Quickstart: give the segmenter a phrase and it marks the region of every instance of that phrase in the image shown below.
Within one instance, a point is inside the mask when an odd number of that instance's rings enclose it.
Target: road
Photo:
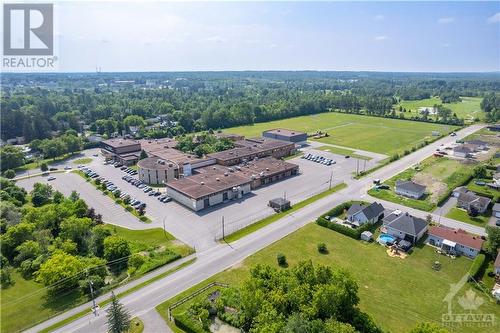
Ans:
[[[449,144],[470,134],[480,129],[481,125],[474,125],[457,132],[457,137],[445,137],[409,155],[378,170],[371,175],[360,180],[350,180],[347,188],[315,202],[231,244],[231,246],[219,244],[197,254],[197,261],[193,264],[122,298],[121,301],[133,316],[144,316],[159,304],[185,290],[203,281],[209,277],[228,268],[267,246],[304,226],[329,209],[351,198],[360,198],[367,197],[366,192],[371,186],[373,178],[387,179],[429,156],[442,144]],[[74,321],[55,331],[56,332],[106,332],[106,320],[102,308],[100,317],[88,315]],[[73,311],[69,311],[32,328],[27,332],[36,332],[70,316]],[[468,225],[454,220],[442,219],[442,224],[449,223],[459,227],[467,227]],[[425,212],[411,210],[416,215],[429,214]],[[479,230],[480,235],[485,231]],[[405,206],[405,211],[410,209]],[[387,202],[388,206],[393,204]]]

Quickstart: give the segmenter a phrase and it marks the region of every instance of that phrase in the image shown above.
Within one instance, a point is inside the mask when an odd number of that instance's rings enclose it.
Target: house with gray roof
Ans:
[[[479,214],[483,214],[487,209],[491,201],[491,199],[477,195],[473,192],[468,190],[460,192],[457,198],[457,207],[462,208],[470,212],[473,206],[477,210]]]
[[[385,232],[399,239],[402,239],[414,244],[420,240],[426,232],[428,227],[427,221],[423,219],[415,217],[406,212],[406,213],[397,210],[386,216],[383,219],[383,226],[386,230]]]
[[[426,188],[426,186],[413,182],[414,181],[397,180],[396,183],[395,189],[395,193],[405,196],[410,198],[419,199],[424,195]]]
[[[383,215],[384,211],[384,207],[380,203],[374,202],[369,205],[356,203],[352,204],[347,213],[347,217],[348,221],[354,224],[358,225],[362,225],[366,223],[376,223]]]
[[[492,210],[493,216],[497,217],[495,218],[500,218],[500,203],[495,203],[493,206]]]
[[[471,149],[463,145],[459,145],[459,146],[453,148],[453,155],[457,157],[464,158],[470,157],[473,152]]]
[[[466,145],[474,147],[475,152],[476,151],[485,150],[488,148],[488,143],[484,141],[475,139],[477,140],[466,141]]]

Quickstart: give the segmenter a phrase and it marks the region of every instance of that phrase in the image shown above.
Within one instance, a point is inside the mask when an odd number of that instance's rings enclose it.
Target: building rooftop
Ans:
[[[376,202],[375,202],[368,205],[364,205],[356,203],[352,204],[347,213],[348,215],[352,215],[362,211],[364,215],[365,215],[367,219],[372,219],[379,216],[380,214],[384,212],[384,207],[380,204]]]
[[[421,185],[412,181],[397,180],[396,183],[396,187],[407,191],[416,192],[418,193],[419,192],[425,191],[426,187],[427,186]]]
[[[265,138],[254,138],[241,140],[235,142],[235,148],[229,149],[224,151],[208,154],[209,157],[215,158],[221,160],[230,160],[236,158],[244,158],[247,156],[275,149],[289,146],[294,144],[286,141]]]
[[[139,160],[137,164],[139,168],[149,169],[152,170],[165,170],[169,169],[176,168],[176,165],[169,161],[166,161],[157,157],[153,156],[140,160]]]
[[[112,138],[114,139],[110,139],[102,141],[103,144],[108,145],[111,147],[116,148],[125,147],[139,144],[139,142],[134,140],[127,139],[121,138]]]
[[[415,217],[406,213],[402,213],[402,214],[391,217],[390,216],[388,220],[384,219],[384,221],[391,221],[386,224],[390,227],[403,232],[410,235],[417,236],[421,232],[427,227],[427,222],[423,219]]]
[[[468,154],[472,153],[472,150],[468,147],[464,145],[460,145],[453,148],[454,153],[455,152],[464,153]]]
[[[477,236],[468,233],[464,230],[460,229],[454,229],[446,227],[438,226],[434,226],[429,229],[429,234],[436,236],[440,238],[446,239],[465,246],[479,250],[481,249],[484,240]]]
[[[206,172],[194,174],[188,177],[169,181],[167,184],[168,187],[185,195],[196,200],[197,199],[207,196],[250,183],[250,180],[236,173],[222,172],[217,168],[214,170],[206,170]]]
[[[302,135],[306,134],[306,133],[294,130],[287,129],[281,128],[275,128],[277,129],[272,129],[264,131],[264,133],[268,133],[277,135],[281,135],[285,136],[290,137],[297,135]]]
[[[173,139],[165,138],[166,139],[148,140],[140,140],[141,148],[146,151],[149,156],[153,156],[159,159],[172,162],[179,165],[189,163],[191,164],[203,161],[208,159],[202,158],[198,158],[196,155],[185,153],[174,148],[177,146],[177,141]]]

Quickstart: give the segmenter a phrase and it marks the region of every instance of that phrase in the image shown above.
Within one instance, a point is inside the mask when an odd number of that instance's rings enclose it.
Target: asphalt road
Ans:
[[[470,134],[480,129],[481,125],[473,125],[458,132],[456,137],[447,137],[439,140],[375,172],[371,175],[360,180],[351,180],[347,188],[315,202],[231,244],[231,246],[219,244],[197,254],[197,261],[193,264],[145,287],[121,299],[121,301],[133,316],[143,316],[160,303],[197,284],[211,276],[228,268],[310,222],[330,208],[352,198],[360,198],[367,197],[366,191],[371,185],[373,179],[378,178],[384,180],[431,155],[441,144],[449,144]],[[55,332],[106,332],[106,320],[104,315],[97,317],[87,315],[68,324]],[[28,332],[36,332],[70,316],[73,312],[69,311],[32,328]],[[447,219],[441,219],[442,224],[451,223],[456,227],[467,227],[467,224]],[[420,214],[428,215],[426,212],[412,211],[415,215]],[[404,210],[410,210],[406,206]],[[485,232],[478,230],[480,234]]]

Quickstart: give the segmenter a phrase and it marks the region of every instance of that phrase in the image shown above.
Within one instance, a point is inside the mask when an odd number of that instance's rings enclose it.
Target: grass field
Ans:
[[[166,319],[167,309],[169,305],[207,284],[214,281],[236,284],[248,277],[249,269],[255,265],[264,263],[277,267],[276,253],[284,253],[290,266],[295,265],[298,261],[310,259],[315,262],[349,270],[359,284],[360,307],[374,318],[375,322],[388,332],[406,332],[419,322],[428,321],[440,323],[441,315],[447,311],[447,306],[443,299],[449,291],[450,283],[457,283],[468,270],[472,261],[463,257],[455,259],[437,255],[431,247],[416,248],[406,259],[392,258],[387,255],[384,248],[378,244],[361,242],[314,224],[310,224],[249,257],[242,262],[220,273],[157,307],[161,315]],[[486,301],[479,309],[484,313],[493,313],[498,317],[500,313],[500,307],[486,300],[486,295],[480,295]],[[490,328],[483,329],[475,327],[465,328],[458,327],[453,332],[491,332]],[[326,255],[318,253],[317,244],[324,242],[330,252]],[[432,263],[437,260],[441,262],[442,268],[439,272],[432,269]],[[454,299],[452,305],[454,311],[463,312]],[[185,310],[190,302],[174,310],[174,314]],[[465,289],[469,289],[470,285],[466,285],[457,296],[462,296]],[[175,327],[174,332],[183,332]]]
[[[90,164],[93,160],[92,158],[88,157],[84,158],[82,158],[73,160],[72,163],[77,165],[84,164]]]
[[[368,191],[371,196],[426,211],[432,211],[443,197],[448,195],[448,191],[462,185],[467,180],[472,172],[473,166],[464,164],[456,160],[449,159],[445,157],[430,157],[423,161],[416,167],[411,167],[384,182],[384,184],[389,185],[391,189],[383,190],[372,189]],[[411,179],[416,182],[427,187],[425,196],[421,199],[413,199],[404,197],[399,195],[394,192],[396,180],[407,180]]]
[[[69,292],[54,299],[48,299],[47,290],[42,284],[36,282],[32,279],[27,281],[18,274],[15,270],[12,275],[15,284],[6,289],[2,289],[0,293],[1,299],[1,332],[16,332],[34,325],[55,315],[87,301],[87,298],[77,290]],[[130,230],[113,226],[108,226],[113,234],[118,234],[131,242],[131,249],[134,253],[147,250],[152,247],[156,248],[161,247],[179,253],[182,257],[192,253],[192,249],[185,245],[175,240],[174,237],[158,228],[147,230]],[[136,274],[135,278],[141,276]]]
[[[481,215],[474,217],[469,216],[467,212],[465,210],[454,207],[450,209],[450,210],[446,215],[446,217],[474,225],[484,227],[486,226],[490,218],[492,213],[491,210],[487,210],[485,214],[486,215]]]
[[[306,132],[311,134],[319,130],[326,132],[331,136],[316,140],[321,142],[350,148],[359,149],[390,155],[410,148],[427,139],[432,139],[432,131],[439,131],[444,134],[452,131],[457,128],[452,126],[385,118],[372,117],[368,116],[329,112],[315,115],[297,117],[245,126],[235,127],[224,130],[225,132],[236,133],[249,137],[261,136],[264,130],[282,127]]]
[[[338,147],[325,145],[326,146],[321,146],[314,149],[325,151],[332,153],[344,156],[351,156],[351,157],[360,159],[365,160],[370,160],[373,158],[357,154],[352,150]]]
[[[481,110],[480,105],[482,98],[478,97],[462,97],[462,102],[454,103],[447,103],[443,105],[450,109],[457,114],[457,117],[467,120],[478,118],[483,121],[486,114]],[[412,111],[410,112],[406,111],[405,116],[409,117],[411,113],[412,117],[413,116],[418,114],[418,107],[431,107],[435,105],[442,105],[441,100],[437,97],[433,97],[428,99],[411,101],[401,101],[397,106],[397,107],[401,106],[406,109]]]

